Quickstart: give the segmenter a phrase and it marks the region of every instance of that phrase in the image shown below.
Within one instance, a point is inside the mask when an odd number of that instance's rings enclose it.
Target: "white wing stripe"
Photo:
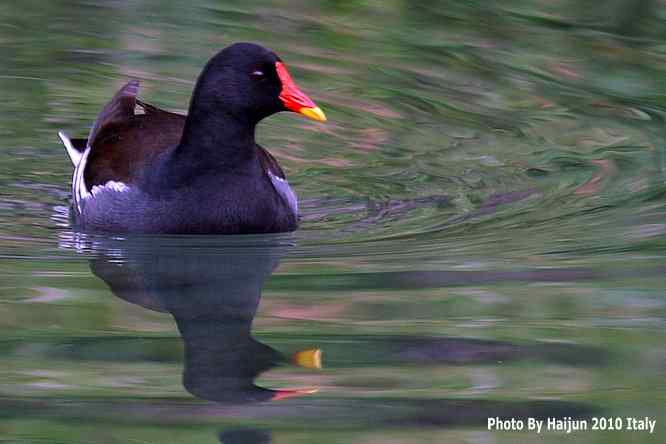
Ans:
[[[98,185],[93,186],[91,190],[92,197],[96,196],[100,193],[104,191],[125,192],[129,191],[129,187],[122,182],[114,181],[109,181],[102,186]]]
[[[291,208],[295,215],[298,215],[298,200],[296,195],[286,180],[268,172],[268,175],[272,182],[276,190],[289,206]]]

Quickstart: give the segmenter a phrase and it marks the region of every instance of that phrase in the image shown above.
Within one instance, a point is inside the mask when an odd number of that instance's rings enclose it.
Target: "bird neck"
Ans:
[[[256,123],[235,114],[219,109],[219,106],[206,106],[209,104],[201,104],[196,106],[191,106],[186,121],[180,143],[174,152],[174,156],[203,166],[207,165],[214,168],[225,167],[232,168],[237,167],[256,157],[256,150],[255,133]]]

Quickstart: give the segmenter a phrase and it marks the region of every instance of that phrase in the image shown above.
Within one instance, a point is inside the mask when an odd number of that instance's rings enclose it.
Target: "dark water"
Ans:
[[[574,442],[663,442],[666,417],[666,279],[666,181],[664,148],[666,95],[666,4],[662,1],[614,1],[603,4],[581,1],[321,1],[233,2],[6,0],[0,4],[0,367],[0,443],[293,443],[466,443],[561,442],[564,432],[487,431],[488,417],[580,419],[628,417],[656,419],[655,432],[582,430],[565,436]],[[261,125],[259,139],[281,162],[301,199],[304,220],[298,233],[277,236],[130,238],[88,237],[70,230],[67,211],[71,166],[56,136],[58,128],[83,135],[104,101],[129,77],[142,81],[142,98],[168,109],[185,110],[195,77],[209,56],[229,43],[250,40],[270,46],[285,59],[298,83],[326,112],[330,122],[321,125],[290,115],[273,116]]]

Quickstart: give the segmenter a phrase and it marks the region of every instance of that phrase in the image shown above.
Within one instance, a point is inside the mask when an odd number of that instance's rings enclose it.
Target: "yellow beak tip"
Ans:
[[[327,119],[323,111],[319,107],[309,108],[304,107],[299,110],[299,113],[304,115],[309,118],[316,121],[322,122],[326,122]]]

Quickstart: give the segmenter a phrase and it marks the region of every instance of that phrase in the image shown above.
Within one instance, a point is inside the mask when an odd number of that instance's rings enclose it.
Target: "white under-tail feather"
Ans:
[[[59,131],[58,135],[66,149],[67,152],[75,168],[80,162],[83,154],[74,147],[68,135],[63,131]]]
[[[103,185],[96,185],[89,191],[85,183],[84,175],[87,159],[90,153],[91,148],[88,144],[83,152],[78,151],[73,145],[68,135],[61,130],[58,134],[66,148],[72,162],[75,167],[72,180],[72,196],[74,205],[79,214],[82,210],[82,203],[86,200],[105,192],[126,192],[130,190],[128,186],[121,182],[117,181],[109,181]]]
[[[75,149],[68,135],[61,130],[58,134],[66,148],[72,162],[75,167],[72,180],[72,196],[75,208],[81,213],[82,207],[82,201],[90,196],[90,194],[86,187],[83,175],[85,168],[86,161],[90,151],[90,147],[88,145],[83,153]]]

